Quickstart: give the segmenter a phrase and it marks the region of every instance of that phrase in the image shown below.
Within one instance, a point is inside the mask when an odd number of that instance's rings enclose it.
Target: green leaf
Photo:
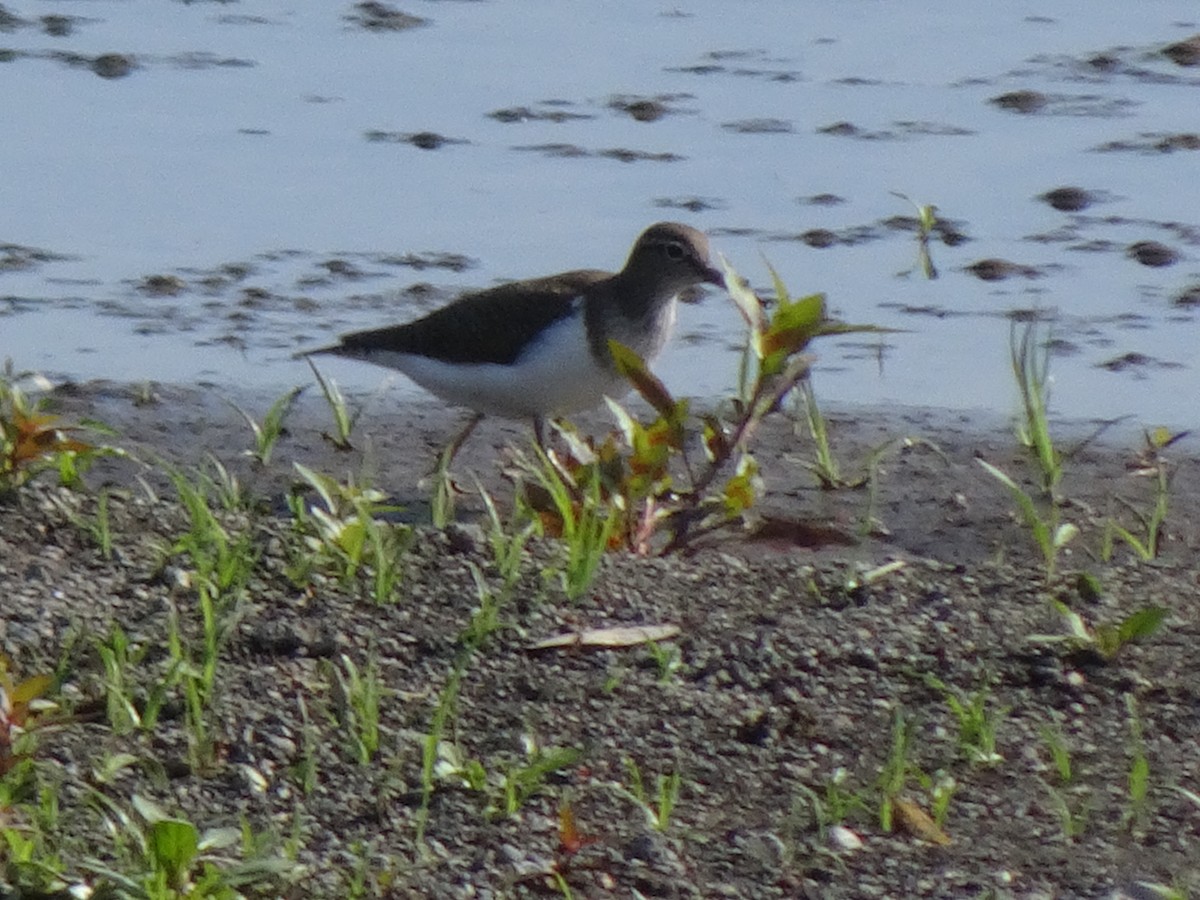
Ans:
[[[1055,547],[1052,536],[1046,523],[1041,519],[1033,500],[1013,479],[1001,470],[982,459],[976,458],[977,463],[1008,488],[1026,523],[1033,533],[1038,546],[1045,552],[1047,548]]]
[[[1093,635],[1084,622],[1081,616],[1064,603],[1057,600],[1052,600],[1052,604],[1064,619],[1070,631],[1072,637],[1089,643],[1093,641]]]
[[[177,889],[186,884],[191,866],[199,850],[199,834],[195,826],[186,820],[167,818],[151,823],[147,833],[147,849],[154,867],[165,874],[170,885]]]
[[[753,332],[761,332],[763,323],[763,314],[762,305],[758,297],[748,286],[724,256],[718,254],[721,267],[724,277],[726,291],[734,301],[744,319]]]
[[[1148,606],[1134,612],[1124,619],[1120,624],[1118,630],[1118,636],[1122,643],[1151,637],[1157,632],[1165,619],[1167,611],[1164,607]]]
[[[775,268],[767,261],[764,260],[772,279],[772,285],[779,302],[781,306],[791,304],[791,299],[790,294],[785,284]]]
[[[805,347],[817,335],[819,327],[825,318],[825,295],[813,294],[793,302],[786,302],[786,298],[781,296],[779,306],[762,336],[762,373],[768,376],[778,374],[783,368],[788,358]]]
[[[723,500],[726,513],[731,516],[736,516],[753,507],[757,497],[759,488],[758,468],[756,462],[747,454],[740,459],[736,474],[726,483],[723,493]]]

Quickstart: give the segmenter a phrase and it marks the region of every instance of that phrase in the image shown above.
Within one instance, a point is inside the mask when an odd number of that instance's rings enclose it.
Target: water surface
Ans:
[[[821,344],[817,391],[828,400],[1009,411],[1014,401],[1007,346],[1012,314],[1039,314],[1054,323],[1054,407],[1063,414],[1191,425],[1198,393],[1196,305],[1200,305],[1199,67],[1162,51],[1200,33],[1194,1],[1044,5],[822,2],[532,4],[423,2],[404,5],[94,2],[14,4],[0,37],[0,117],[7,125],[0,151],[0,356],[59,378],[183,381],[276,390],[311,378],[290,354],[346,330],[408,319],[465,289],[573,267],[619,267],[636,233],[655,219],[676,218],[709,231],[717,248],[765,291],[767,258],[795,292],[825,291],[838,316],[906,329],[884,340]],[[711,397],[729,389],[741,327],[729,302],[715,295],[682,311],[680,336],[658,368],[677,392]],[[930,245],[938,279],[920,274],[911,203],[936,204],[943,227]],[[366,366],[331,362],[330,370],[346,387],[372,389],[386,374]],[[1075,202],[1057,210],[1043,194],[1076,187]],[[422,21],[378,15],[389,8]],[[397,378],[397,398],[413,390]]]

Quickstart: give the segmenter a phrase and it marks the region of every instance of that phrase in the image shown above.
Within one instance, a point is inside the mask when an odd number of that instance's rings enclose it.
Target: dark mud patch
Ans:
[[[801,232],[776,235],[772,236],[770,240],[779,242],[786,241],[796,241],[816,249],[824,249],[840,245],[846,245],[850,246],[878,239],[880,234],[869,228],[851,228],[838,231],[822,228],[814,228]]]
[[[377,143],[401,143],[408,144],[423,150],[436,150],[446,146],[470,144],[469,140],[462,138],[453,138],[431,131],[407,132],[394,132],[379,130],[370,130],[364,133],[364,137],[368,142]]]
[[[1155,268],[1159,268],[1172,265],[1179,261],[1180,257],[1179,253],[1169,246],[1156,241],[1139,241],[1129,246],[1126,252],[1129,257],[1142,265]]]
[[[258,65],[255,61],[247,58],[229,57],[205,51],[194,51],[165,56],[119,52],[103,53],[95,56],[65,51],[20,51],[6,50],[7,61],[14,61],[21,58],[50,60],[71,68],[89,70],[100,77],[110,80],[122,79],[140,70],[162,66],[187,70],[206,70],[216,68],[249,68]]]
[[[705,53],[700,63],[679,67],[669,67],[665,71],[704,76],[727,75],[742,78],[758,79],[773,82],[791,82],[803,80],[799,70],[785,66],[790,60],[778,58],[762,50],[717,50]]]
[[[798,202],[804,205],[829,207],[841,205],[847,203],[846,198],[833,193],[820,193],[811,196],[799,198]]]
[[[1173,297],[1171,303],[1178,308],[1192,309],[1200,307],[1200,284],[1194,284],[1185,288]]]
[[[720,126],[725,130],[739,134],[791,134],[795,130],[793,124],[786,120],[771,118],[757,118],[724,123]]]
[[[652,204],[657,208],[683,210],[693,214],[708,211],[725,209],[728,205],[728,201],[719,198],[709,197],[687,196],[672,198],[668,197],[656,198]]]
[[[591,114],[578,112],[568,108],[571,104],[567,101],[546,101],[537,108],[526,106],[507,107],[487,113],[488,117],[505,124],[514,124],[528,122],[542,122],[561,123],[570,121],[585,120],[596,118]]]
[[[1200,134],[1193,132],[1168,133],[1164,132],[1140,133],[1136,138],[1123,139],[1106,142],[1095,148],[1098,152],[1134,152],[1146,154],[1165,154],[1182,151],[1200,151]]]
[[[900,121],[892,123],[891,127],[880,129],[869,128],[846,121],[839,121],[816,129],[817,134],[871,141],[897,141],[925,137],[952,137],[969,136],[976,133],[971,129],[948,124],[924,121]]]
[[[351,12],[344,16],[345,20],[356,26],[368,31],[379,32],[397,32],[410,30],[429,24],[431,20],[404,12],[388,3],[371,1],[356,3]]]
[[[1134,351],[1130,351],[1097,364],[1097,367],[1113,372],[1132,374],[1135,377],[1144,377],[1148,370],[1159,369],[1174,369],[1183,368],[1182,364],[1177,362],[1161,360],[1149,355]]]
[[[964,271],[968,272],[980,280],[989,282],[1002,281],[1015,278],[1032,279],[1043,277],[1046,273],[1045,268],[1025,265],[998,258],[985,258],[964,267]]]
[[[49,263],[67,261],[78,258],[73,256],[41,248],[33,247],[10,243],[1,243],[0,248],[0,272],[19,271],[27,271]]]
[[[669,152],[653,152],[620,148],[612,148],[596,150],[589,150],[574,144],[562,143],[545,143],[543,144],[515,146],[511,149],[524,152],[534,152],[552,158],[595,158],[610,159],[625,163],[640,162],[682,162],[687,157]]]
[[[1080,212],[1089,208],[1097,203],[1110,199],[1110,195],[1073,186],[1064,186],[1047,191],[1036,198],[1044,202],[1056,210],[1067,212]]]
[[[663,94],[652,96],[628,95],[618,95],[610,98],[607,102],[608,107],[637,121],[647,123],[658,121],[668,116],[683,112],[679,105],[683,101],[695,100],[694,95],[683,93],[681,94]]]
[[[1200,66],[1200,33],[1186,39],[1169,45],[1162,49],[1161,53],[1177,65],[1185,67],[1191,67]]]
[[[900,303],[892,301],[884,301],[878,304],[880,308],[891,309],[903,315],[936,319],[944,319],[972,315],[963,310],[956,310],[932,304],[922,304]]]

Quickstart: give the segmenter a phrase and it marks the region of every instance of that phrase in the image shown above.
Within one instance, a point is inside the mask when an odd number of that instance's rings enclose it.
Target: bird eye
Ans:
[[[681,260],[687,255],[684,247],[680,242],[672,241],[665,244],[665,251],[668,258],[674,260]]]

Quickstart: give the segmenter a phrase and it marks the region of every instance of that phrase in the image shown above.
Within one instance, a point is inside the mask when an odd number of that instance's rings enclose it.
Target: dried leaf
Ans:
[[[574,855],[585,847],[598,842],[598,837],[582,834],[578,829],[573,811],[569,803],[564,802],[559,811],[559,850],[567,855]]]
[[[701,417],[703,425],[702,437],[706,455],[710,462],[727,458],[731,449],[722,424],[716,417],[710,414],[706,414]]]
[[[665,418],[674,418],[677,404],[661,380],[652,373],[638,354],[618,341],[610,339],[608,343],[610,352],[618,372],[631,383],[640,396]]]
[[[55,680],[52,674],[42,674],[25,679],[13,688],[10,695],[10,699],[13,705],[26,704],[45,695],[51,689]]]
[[[951,839],[917,803],[903,798],[896,798],[893,802],[893,810],[896,824],[903,830],[915,837],[926,842],[942,846],[952,843]]]
[[[527,648],[532,651],[573,647],[592,647],[610,649],[643,645],[648,641],[659,642],[671,639],[680,633],[680,626],[665,624],[646,626],[619,626],[564,633],[539,641]]]

